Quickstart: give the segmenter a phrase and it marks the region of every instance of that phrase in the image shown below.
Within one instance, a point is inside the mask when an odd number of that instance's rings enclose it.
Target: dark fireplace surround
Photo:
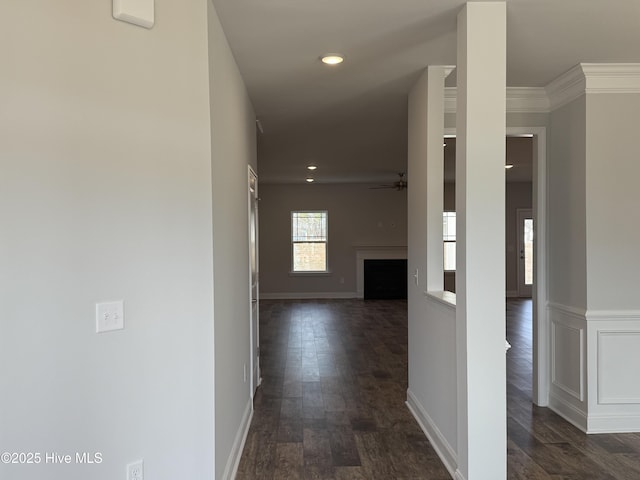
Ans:
[[[407,259],[364,259],[364,299],[407,299]]]

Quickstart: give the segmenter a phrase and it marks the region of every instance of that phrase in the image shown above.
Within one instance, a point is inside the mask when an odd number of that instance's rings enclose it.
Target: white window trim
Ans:
[[[290,267],[289,276],[323,276],[330,275],[331,271],[329,267],[329,250],[328,245],[329,233],[328,210],[293,210],[290,214]],[[324,243],[325,245],[325,262],[326,270],[306,271],[298,271],[294,270],[294,243],[305,243],[303,242],[293,242],[293,217],[294,213],[324,213],[326,218],[326,239]],[[316,243],[322,243],[321,241]]]

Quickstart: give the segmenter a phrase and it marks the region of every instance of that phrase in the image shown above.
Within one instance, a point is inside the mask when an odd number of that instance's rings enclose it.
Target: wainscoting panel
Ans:
[[[589,310],[586,315],[588,326],[589,371],[588,376],[588,433],[616,433],[640,431],[640,382],[638,382],[638,367],[640,363],[640,311],[599,311]]]
[[[598,330],[598,404],[640,404],[640,383],[638,379],[638,368],[640,364],[640,331],[608,331]]]
[[[552,382],[553,384],[581,402],[584,402],[584,368],[586,363],[584,355],[584,328],[577,328],[552,321]]]
[[[551,363],[550,408],[585,432],[587,428],[587,403],[586,392],[587,372],[586,325],[585,311],[572,307],[550,303],[549,310],[551,345]]]

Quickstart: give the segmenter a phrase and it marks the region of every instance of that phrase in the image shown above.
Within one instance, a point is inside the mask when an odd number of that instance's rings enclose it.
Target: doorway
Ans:
[[[547,406],[549,401],[549,392],[550,376],[549,371],[550,355],[549,350],[550,338],[547,314],[547,260],[546,219],[547,203],[546,194],[547,188],[546,127],[506,127],[506,137],[523,137],[530,138],[532,142],[531,202],[532,208],[531,218],[535,219],[535,226],[533,250],[533,283],[530,288],[532,319],[533,392],[532,399],[537,406]],[[455,151],[447,146],[445,152],[444,179],[445,183],[444,202],[445,210],[456,211],[453,203],[455,187],[451,188],[451,182],[455,181]],[[454,140],[456,132],[454,128],[445,128],[445,143],[449,146],[450,140]],[[447,271],[445,278],[446,289],[453,290],[454,280],[450,279],[456,274]],[[511,296],[518,296],[517,286],[513,285],[513,291]],[[519,169],[511,169],[509,175],[513,176]],[[513,244],[517,248],[515,238]],[[509,254],[520,252],[515,250]],[[447,156],[452,159],[447,162]]]

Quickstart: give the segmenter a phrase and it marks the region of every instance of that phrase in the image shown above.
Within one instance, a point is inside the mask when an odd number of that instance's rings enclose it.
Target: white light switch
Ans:
[[[154,0],[113,0],[113,18],[150,29],[154,24]]]
[[[96,333],[104,332],[122,329],[124,328],[124,310],[123,301],[115,301],[96,304]]]

